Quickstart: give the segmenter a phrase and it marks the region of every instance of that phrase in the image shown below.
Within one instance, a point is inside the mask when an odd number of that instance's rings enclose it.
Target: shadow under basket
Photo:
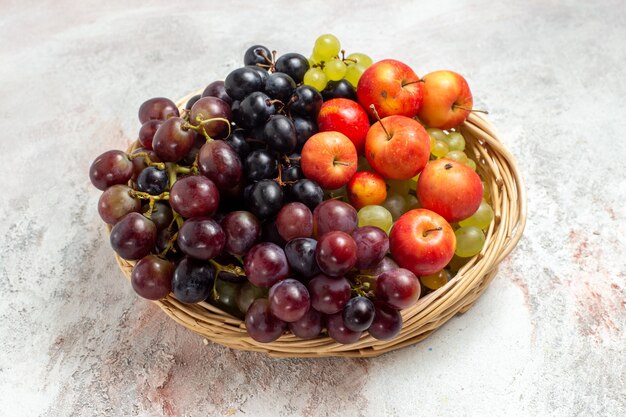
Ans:
[[[301,339],[288,332],[272,343],[260,343],[248,336],[243,321],[205,302],[191,305],[179,302],[171,294],[155,303],[169,316],[178,323],[212,341],[234,349],[263,352],[276,357],[372,357],[414,344],[426,338],[455,315],[466,312],[475,302],[496,275],[498,265],[513,249],[521,237],[526,221],[526,197],[523,181],[513,157],[501,142],[494,128],[485,116],[472,112],[468,119],[459,129],[467,142],[465,152],[476,161],[478,172],[491,191],[490,202],[494,211],[494,219],[486,233],[486,242],[481,252],[469,260],[447,284],[421,298],[411,307],[401,311],[403,326],[399,335],[392,340],[382,341],[375,339],[365,332],[356,343],[345,345],[338,343],[323,333],[320,337],[310,340]],[[125,260],[116,255],[116,260],[125,276],[129,279],[135,262]],[[182,109],[189,98],[199,92],[195,92],[181,99],[177,104]]]

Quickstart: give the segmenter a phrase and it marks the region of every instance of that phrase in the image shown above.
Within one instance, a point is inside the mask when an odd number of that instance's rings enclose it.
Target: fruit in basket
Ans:
[[[136,293],[142,297],[151,300],[157,300],[165,297],[171,292],[171,284],[174,271],[174,264],[167,260],[160,258],[155,255],[148,255],[139,261],[133,269],[131,276],[131,284]]]
[[[466,120],[472,110],[473,104],[473,98],[467,82],[460,74],[452,71],[436,71],[425,75],[423,78],[423,102],[418,114],[419,119],[429,127],[447,130],[458,126]]]
[[[382,301],[399,310],[409,307],[416,303],[420,293],[420,284],[418,278],[409,270],[402,268],[398,268],[385,272],[378,277],[375,293],[378,300]]]
[[[134,167],[133,163],[127,154],[118,150],[110,150],[97,157],[92,164],[89,171],[90,180],[95,187],[103,191],[113,185],[120,184],[125,184],[132,178],[134,171]]]
[[[139,107],[138,115],[140,123],[143,124],[150,120],[165,120],[171,117],[179,117],[179,111],[175,103],[166,98],[160,97],[156,97],[146,101]]]
[[[318,205],[313,212],[314,228],[315,235],[320,236],[332,231],[341,231],[346,233],[350,233],[357,227],[358,219],[357,211],[350,205],[339,200],[331,199],[323,202]]]
[[[261,298],[254,301],[249,307],[245,317],[245,325],[248,333],[255,341],[267,343],[275,340],[279,338],[286,328],[286,324],[275,316],[271,311],[270,304],[267,299]]]
[[[356,171],[357,165],[357,153],[353,143],[343,133],[331,131],[332,132],[321,132],[311,136],[302,149],[301,164],[302,169],[306,177],[318,183],[322,188],[331,189],[337,189],[348,183],[349,180]]]
[[[384,202],[387,196],[387,191],[384,179],[378,174],[374,172],[369,172],[358,172],[354,174],[348,183],[346,188],[350,202],[355,208],[359,209],[365,206],[372,205],[378,205]]]
[[[366,136],[370,127],[367,114],[363,108],[356,102],[343,98],[337,98],[324,102],[317,117],[317,123],[321,132],[330,131],[335,131],[340,132],[347,136],[353,143],[358,153],[362,153],[364,149]]]
[[[340,277],[344,275],[354,267],[357,261],[357,246],[354,240],[349,234],[339,231],[331,231],[322,235],[319,239],[316,249],[316,260],[319,267],[324,274],[334,277]]]
[[[306,286],[299,281],[291,278],[279,282],[273,285],[269,292],[268,298],[271,312],[278,318],[286,322],[294,322],[300,320],[310,308],[310,296]]]
[[[475,226],[464,226],[466,227],[461,227],[455,231],[455,234],[457,242],[455,253],[457,256],[466,258],[471,257],[479,253],[482,249],[485,243],[485,236],[482,230]]]

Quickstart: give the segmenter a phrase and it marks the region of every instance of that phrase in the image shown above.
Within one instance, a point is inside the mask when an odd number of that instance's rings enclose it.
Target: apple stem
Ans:
[[[435,231],[441,231],[442,229],[442,227],[440,225],[439,227],[431,229],[429,229],[423,232],[423,237],[427,237],[428,234]]]
[[[444,166],[445,169],[448,170],[452,168],[453,166],[452,164],[448,163],[447,162]]]
[[[374,104],[371,104],[370,107],[374,115],[380,124],[386,135],[388,140],[390,140],[393,138],[392,137],[387,130],[383,124],[381,119],[376,109]]]
[[[466,111],[479,113],[488,114],[489,114],[488,111],[480,109],[470,109],[460,105],[454,104],[453,104],[452,108],[458,108]]]
[[[407,83],[402,83],[402,87],[404,87],[411,84],[420,83],[420,82],[425,83],[425,80],[421,79],[419,79],[415,81],[405,82]]]
[[[337,165],[350,166],[353,164],[350,162],[338,161],[336,160],[332,162],[334,163],[332,164]]]

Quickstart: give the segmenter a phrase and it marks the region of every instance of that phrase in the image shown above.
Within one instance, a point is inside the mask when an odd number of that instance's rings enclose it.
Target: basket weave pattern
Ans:
[[[512,155],[503,146],[493,127],[485,117],[473,112],[460,129],[466,141],[466,153],[477,162],[477,171],[491,189],[490,203],[494,211],[494,220],[487,231],[485,245],[482,251],[459,270],[456,276],[444,286],[418,300],[416,304],[402,311],[403,327],[397,338],[387,341],[376,340],[365,332],[358,342],[347,345],[339,344],[326,335],[310,340],[302,340],[288,332],[272,343],[260,343],[248,336],[243,321],[205,302],[192,305],[184,304],[176,300],[171,294],[155,303],[176,322],[214,342],[236,349],[263,352],[275,357],[317,357],[332,356],[355,357],[372,357],[416,343],[424,339],[458,313],[464,313],[471,307],[496,275],[498,265],[513,249],[521,237],[526,222],[526,198],[523,182]],[[115,257],[126,278],[130,278],[134,262]],[[195,92],[180,100],[177,104],[181,109]]]

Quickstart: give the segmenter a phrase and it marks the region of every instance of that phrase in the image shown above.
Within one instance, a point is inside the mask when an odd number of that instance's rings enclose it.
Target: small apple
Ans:
[[[375,63],[365,70],[358,83],[357,94],[359,102],[370,114],[374,115],[370,108],[373,103],[381,117],[396,115],[401,115],[409,117],[414,117],[421,107],[423,95],[423,84],[420,79],[412,69],[404,63],[391,59],[387,59]]]
[[[426,165],[430,156],[430,139],[424,127],[415,120],[405,116],[394,115],[386,117],[371,126],[366,137],[365,150],[365,155],[371,167],[385,178],[399,180],[407,180],[416,176]]]
[[[480,205],[483,194],[483,187],[480,177],[467,165],[447,158],[443,158],[429,162],[420,175],[417,184],[417,196],[422,207],[433,211],[439,214],[449,222],[454,223],[465,219],[474,214]]]
[[[404,214],[394,223],[389,237],[391,254],[400,267],[407,269],[419,276],[430,275],[444,268],[453,257],[456,245],[456,238],[453,230],[449,223],[441,216],[434,212],[426,209],[414,209]]]
[[[342,133],[348,137],[356,147],[357,153],[362,154],[364,149],[365,139],[370,126],[368,116],[365,110],[357,102],[343,98],[336,98],[325,102],[321,108],[317,118],[318,127],[320,132],[329,131],[337,131]]]
[[[354,145],[347,136],[339,132],[333,131],[321,132],[310,137],[305,144],[301,153],[301,167],[305,176],[310,179],[317,182],[322,188],[329,189],[337,189],[347,184],[347,183],[357,170],[357,153]]]
[[[452,71],[436,71],[428,74],[423,77],[423,101],[422,106],[418,113],[420,120],[425,123],[428,127],[448,130],[457,126],[464,122],[472,110],[473,100],[471,92],[467,82],[460,74]]]
[[[364,171],[365,172],[356,172],[347,184],[347,192],[350,203],[357,209],[361,208],[368,205],[379,205],[383,203],[387,197],[386,183],[382,177],[377,173]]]

